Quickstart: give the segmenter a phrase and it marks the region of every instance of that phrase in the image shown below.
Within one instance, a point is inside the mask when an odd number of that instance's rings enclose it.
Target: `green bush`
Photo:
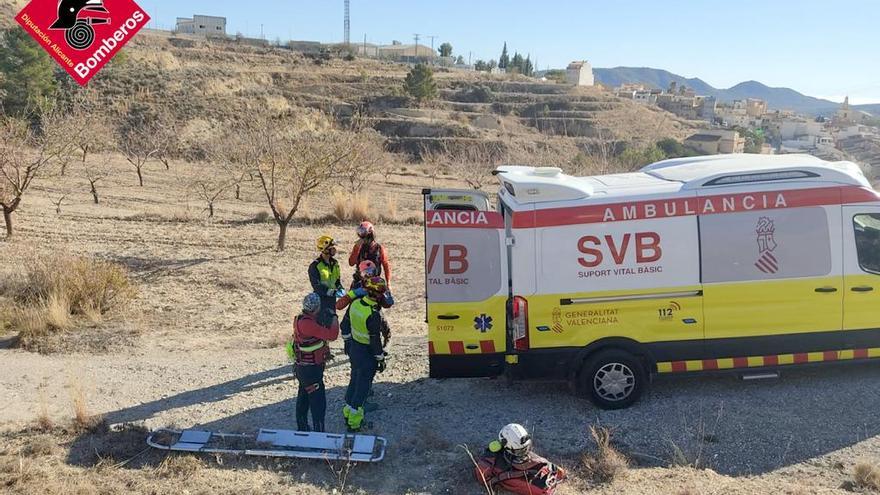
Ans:
[[[433,78],[433,71],[427,66],[423,64],[417,64],[408,74],[405,80],[404,89],[409,96],[416,98],[420,102],[433,99],[437,97],[438,92],[436,83]]]

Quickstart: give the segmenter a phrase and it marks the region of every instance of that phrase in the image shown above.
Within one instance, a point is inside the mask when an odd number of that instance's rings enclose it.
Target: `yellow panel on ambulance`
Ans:
[[[508,292],[504,221],[501,213],[489,210],[488,197],[480,191],[425,190],[425,246],[427,313],[430,376],[434,378],[492,376],[502,374],[506,342],[506,312]]]

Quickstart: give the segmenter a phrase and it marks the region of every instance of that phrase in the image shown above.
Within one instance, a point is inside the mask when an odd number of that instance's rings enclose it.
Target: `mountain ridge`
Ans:
[[[834,113],[842,104],[825,99],[808,96],[789,88],[781,87],[771,87],[755,80],[744,81],[729,88],[716,88],[699,78],[687,78],[665,70],[646,67],[615,67],[613,68],[594,68],[594,74],[596,81],[608,86],[618,86],[625,83],[635,83],[644,84],[657,89],[666,89],[671,82],[691,88],[699,95],[714,96],[720,101],[729,102],[739,99],[758,98],[766,101],[770,109],[790,110],[811,115],[829,115]],[[866,105],[852,105],[856,109],[866,111],[875,115],[880,114],[880,104],[868,104]]]

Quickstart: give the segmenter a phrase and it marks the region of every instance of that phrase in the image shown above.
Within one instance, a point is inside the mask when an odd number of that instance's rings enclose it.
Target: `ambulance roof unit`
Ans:
[[[670,159],[645,166],[639,172],[583,177],[576,177],[564,174],[558,167],[501,166],[496,171],[504,189],[503,193],[512,206],[563,201],[579,201],[628,196],[674,194],[678,192],[706,188],[772,182],[808,182],[871,187],[859,166],[851,162],[828,162],[812,156],[799,154],[775,155],[734,154]]]

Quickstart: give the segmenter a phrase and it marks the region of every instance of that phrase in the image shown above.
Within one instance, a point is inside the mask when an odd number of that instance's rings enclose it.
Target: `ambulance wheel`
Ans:
[[[598,352],[586,361],[580,375],[580,384],[582,389],[595,405],[603,409],[620,409],[628,407],[638,400],[647,385],[648,375],[642,362],[635,356],[625,351],[613,349]]]

